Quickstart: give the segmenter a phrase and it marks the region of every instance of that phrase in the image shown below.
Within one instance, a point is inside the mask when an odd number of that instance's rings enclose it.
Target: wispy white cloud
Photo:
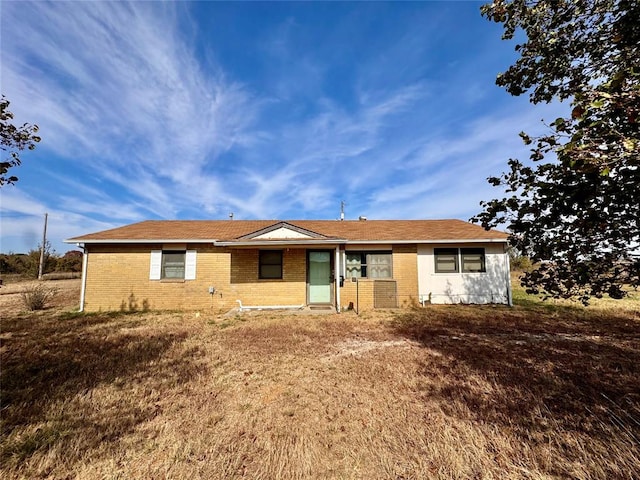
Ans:
[[[493,195],[484,178],[500,172],[507,158],[521,147],[516,131],[535,125],[543,114],[526,109],[526,103],[494,101],[493,72],[485,64],[499,55],[487,41],[452,36],[442,22],[459,23],[453,7],[428,4],[390,9],[384,4],[335,6],[347,12],[317,25],[299,13],[315,5],[277,5],[288,13],[261,22],[260,36],[243,38],[242,49],[252,49],[239,66],[233,63],[233,38],[212,41],[208,29],[226,27],[213,20],[206,24],[192,12],[197,7],[217,9],[219,5],[157,2],[5,2],[2,6],[2,87],[18,120],[39,124],[43,138],[30,176],[21,177],[19,188],[3,191],[3,238],[19,238],[21,229],[37,229],[45,210],[68,224],[61,238],[109,226],[149,218],[224,218],[232,210],[237,218],[337,218],[340,201],[345,199],[352,218],[364,213],[372,218],[467,217],[476,212],[478,199]],[[453,59],[440,57],[451,41],[460,46]],[[380,19],[403,10],[398,23]]]
[[[320,215],[332,205],[337,205],[344,194],[343,190],[356,179],[362,180],[379,174],[368,159],[371,152],[388,149],[383,140],[383,131],[390,120],[405,111],[426,94],[422,85],[413,85],[370,100],[351,112],[326,99],[321,102],[321,109],[301,124],[285,126],[277,147],[277,156],[285,160],[270,167],[266,166],[257,170],[246,171],[242,174],[255,193],[237,204],[245,212],[250,212],[251,216],[272,218],[296,210],[302,210],[307,215]]]
[[[93,174],[117,183],[133,197],[148,203],[150,213],[166,212],[168,217],[176,211],[166,205],[196,202],[201,191],[190,189],[194,178],[202,178],[204,166],[215,165],[220,154],[238,144],[251,142],[247,130],[255,117],[256,105],[241,85],[227,80],[213,65],[208,72],[196,61],[191,47],[178,29],[176,6],[172,4],[105,2],[67,4],[38,2],[3,5],[3,29],[10,31],[4,35],[3,88],[24,117],[40,125],[43,139],[41,147],[89,164]],[[20,35],[11,35],[12,25],[21,29]]]
[[[503,109],[483,116],[471,121],[460,130],[426,137],[423,145],[406,158],[398,167],[408,173],[392,184],[378,189],[370,198],[370,209],[366,213],[372,218],[434,218],[449,217],[466,219],[479,212],[479,201],[502,196],[502,191],[491,186],[486,180],[489,176],[496,176],[505,170],[508,158],[517,157],[526,162],[529,152],[517,134],[521,129],[536,135],[546,129],[540,120],[541,110],[526,109],[508,112]],[[559,115],[564,107],[558,104],[551,104],[542,109],[550,116]]]
[[[48,213],[47,239],[56,251],[64,252],[74,247],[63,243],[64,239],[90,232],[103,230],[116,227],[115,223],[96,220],[90,215],[73,213],[63,208],[54,208],[35,199],[17,187],[9,189],[3,189],[0,210],[0,229],[2,233],[0,242],[0,251],[7,252],[25,253],[27,250],[36,248],[42,241],[42,236],[44,221],[44,213]]]

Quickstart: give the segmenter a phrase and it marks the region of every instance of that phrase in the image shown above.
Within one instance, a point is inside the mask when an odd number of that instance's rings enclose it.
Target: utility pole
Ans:
[[[45,213],[43,236],[41,248],[39,265],[38,276],[38,280],[42,280],[45,256],[46,237],[47,227],[48,213]]]
[[[345,202],[343,201],[341,201],[341,209],[340,220],[343,221],[344,221],[345,216],[344,213]]]

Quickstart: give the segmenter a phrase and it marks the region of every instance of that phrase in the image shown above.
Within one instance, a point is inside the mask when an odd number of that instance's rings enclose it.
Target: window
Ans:
[[[458,263],[458,248],[434,248],[435,266],[435,273],[455,273],[459,272]]]
[[[485,252],[484,248],[461,248],[462,268],[462,272],[486,272],[485,257]]]
[[[185,261],[186,251],[162,251],[162,258],[161,279],[185,279]]]
[[[261,250],[259,253],[259,279],[282,279],[283,275],[282,260],[283,258],[281,250]]]
[[[485,255],[485,248],[434,248],[435,266],[435,273],[457,273],[461,271],[464,273],[471,273],[486,272]],[[461,270],[458,266],[461,265]]]
[[[388,252],[352,252],[346,252],[346,278],[392,278],[392,254]]]
[[[156,250],[151,251],[150,266],[150,274],[149,278],[152,280],[194,280],[196,277],[196,250]]]

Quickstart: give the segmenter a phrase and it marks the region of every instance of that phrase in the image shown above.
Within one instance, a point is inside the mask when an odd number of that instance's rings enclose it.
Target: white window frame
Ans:
[[[346,266],[345,277],[349,278],[387,279],[393,279],[393,256],[392,251],[382,250],[345,250],[345,264]],[[388,266],[389,272],[389,276],[382,276],[374,277],[370,276],[370,269],[375,268],[376,265],[381,265]],[[383,264],[368,263],[369,255],[383,255],[388,256],[390,262]],[[360,256],[360,263],[349,263],[349,256],[356,256],[356,255]],[[353,274],[356,270],[359,274]]]
[[[196,276],[197,250],[169,249],[163,250],[155,250],[151,251],[150,260],[150,273],[149,278],[152,280],[195,280]],[[184,273],[182,277],[166,277],[164,274],[165,254],[175,254],[177,253],[184,253]]]

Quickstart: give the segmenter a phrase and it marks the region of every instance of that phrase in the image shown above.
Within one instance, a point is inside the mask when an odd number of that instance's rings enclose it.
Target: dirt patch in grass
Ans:
[[[335,351],[321,358],[322,360],[329,361],[345,357],[361,356],[373,351],[386,348],[408,348],[420,346],[420,343],[406,339],[394,340],[378,341],[362,339],[349,339],[335,345]]]
[[[286,479],[559,478],[635,478],[640,470],[640,380],[636,372],[640,359],[640,318],[635,307],[615,311],[532,304],[523,308],[454,306],[342,315],[290,315],[271,312],[226,318],[188,313],[76,314],[57,308],[38,314],[3,314],[1,328],[2,436],[0,440],[0,472],[3,478],[98,478]]]

